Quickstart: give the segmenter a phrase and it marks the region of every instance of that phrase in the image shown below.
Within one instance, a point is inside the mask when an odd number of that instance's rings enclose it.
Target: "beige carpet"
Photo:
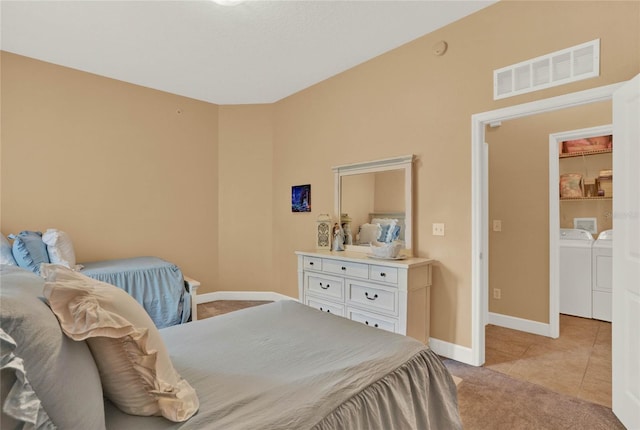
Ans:
[[[198,318],[202,319],[224,314],[245,308],[256,306],[272,302],[271,301],[243,300],[218,300],[210,302],[198,304]]]
[[[466,365],[449,359],[442,360],[452,374],[463,379],[458,388],[459,410],[465,430],[507,429],[512,430],[555,430],[559,429],[594,430],[625,430],[610,408],[573,397],[557,393],[538,385],[512,378],[502,373],[485,368]]]

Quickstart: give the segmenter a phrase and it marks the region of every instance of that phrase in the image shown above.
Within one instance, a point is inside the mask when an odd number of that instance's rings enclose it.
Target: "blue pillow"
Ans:
[[[389,231],[390,226],[391,228],[391,224],[387,224],[385,225],[381,225],[381,231],[379,236],[377,239],[378,242],[386,242],[387,240],[386,241]]]
[[[0,242],[0,264],[17,265],[12,253],[11,245],[7,239],[3,234],[0,234],[1,237]]]
[[[396,225],[391,233],[391,235],[390,242],[394,241],[398,239],[400,234],[401,226],[397,225]]]
[[[40,274],[40,267],[41,263],[50,263],[45,243],[42,241],[42,232],[27,231],[23,231],[16,235],[11,235],[8,237],[14,240],[12,251],[13,256],[18,266],[29,270],[37,274]]]

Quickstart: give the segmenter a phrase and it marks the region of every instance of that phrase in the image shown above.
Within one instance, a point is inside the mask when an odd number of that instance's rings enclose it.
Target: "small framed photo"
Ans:
[[[292,212],[311,212],[311,184],[301,185],[292,186],[291,201],[291,208]]]
[[[589,232],[594,235],[597,234],[597,218],[593,217],[594,218],[574,218],[574,229],[580,229],[585,230]]]

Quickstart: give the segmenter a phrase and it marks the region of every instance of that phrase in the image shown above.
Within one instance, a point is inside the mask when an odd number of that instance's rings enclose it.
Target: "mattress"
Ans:
[[[158,328],[168,327],[186,322],[190,315],[190,295],[185,291],[183,275],[178,266],[156,257],[135,257],[86,263],[82,263],[83,267],[81,273],[94,279],[114,285],[126,291],[142,305]]]
[[[255,429],[312,429],[316,430],[339,429],[462,429],[457,407],[456,389],[452,378],[438,357],[427,347],[414,339],[381,330],[315,310],[294,301],[286,300],[160,330],[176,370],[197,390],[201,409],[185,423],[172,423],[160,417],[140,417],[124,414],[107,401],[105,410],[107,429],[223,429],[228,430]]]

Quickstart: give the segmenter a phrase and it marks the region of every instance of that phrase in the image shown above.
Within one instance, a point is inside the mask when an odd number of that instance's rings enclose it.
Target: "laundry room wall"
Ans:
[[[501,126],[496,128],[487,127],[486,138],[489,150],[489,311],[495,313],[546,323],[549,321],[549,134],[609,124],[612,120],[611,102],[600,102],[503,122]],[[589,206],[583,203],[571,202],[575,207],[563,215],[573,223],[573,217],[598,217],[598,225],[607,226],[606,221],[610,222],[610,214],[598,203]],[[501,220],[501,231],[493,231],[493,220]],[[494,298],[494,289],[500,289],[500,299]]]
[[[594,238],[601,232],[612,228],[612,200],[565,200],[560,203],[560,228],[574,228],[574,218],[596,218],[596,231]],[[576,173],[581,174],[583,178],[596,178],[601,170],[612,169],[612,152],[585,156],[560,159],[559,168],[559,174]]]

